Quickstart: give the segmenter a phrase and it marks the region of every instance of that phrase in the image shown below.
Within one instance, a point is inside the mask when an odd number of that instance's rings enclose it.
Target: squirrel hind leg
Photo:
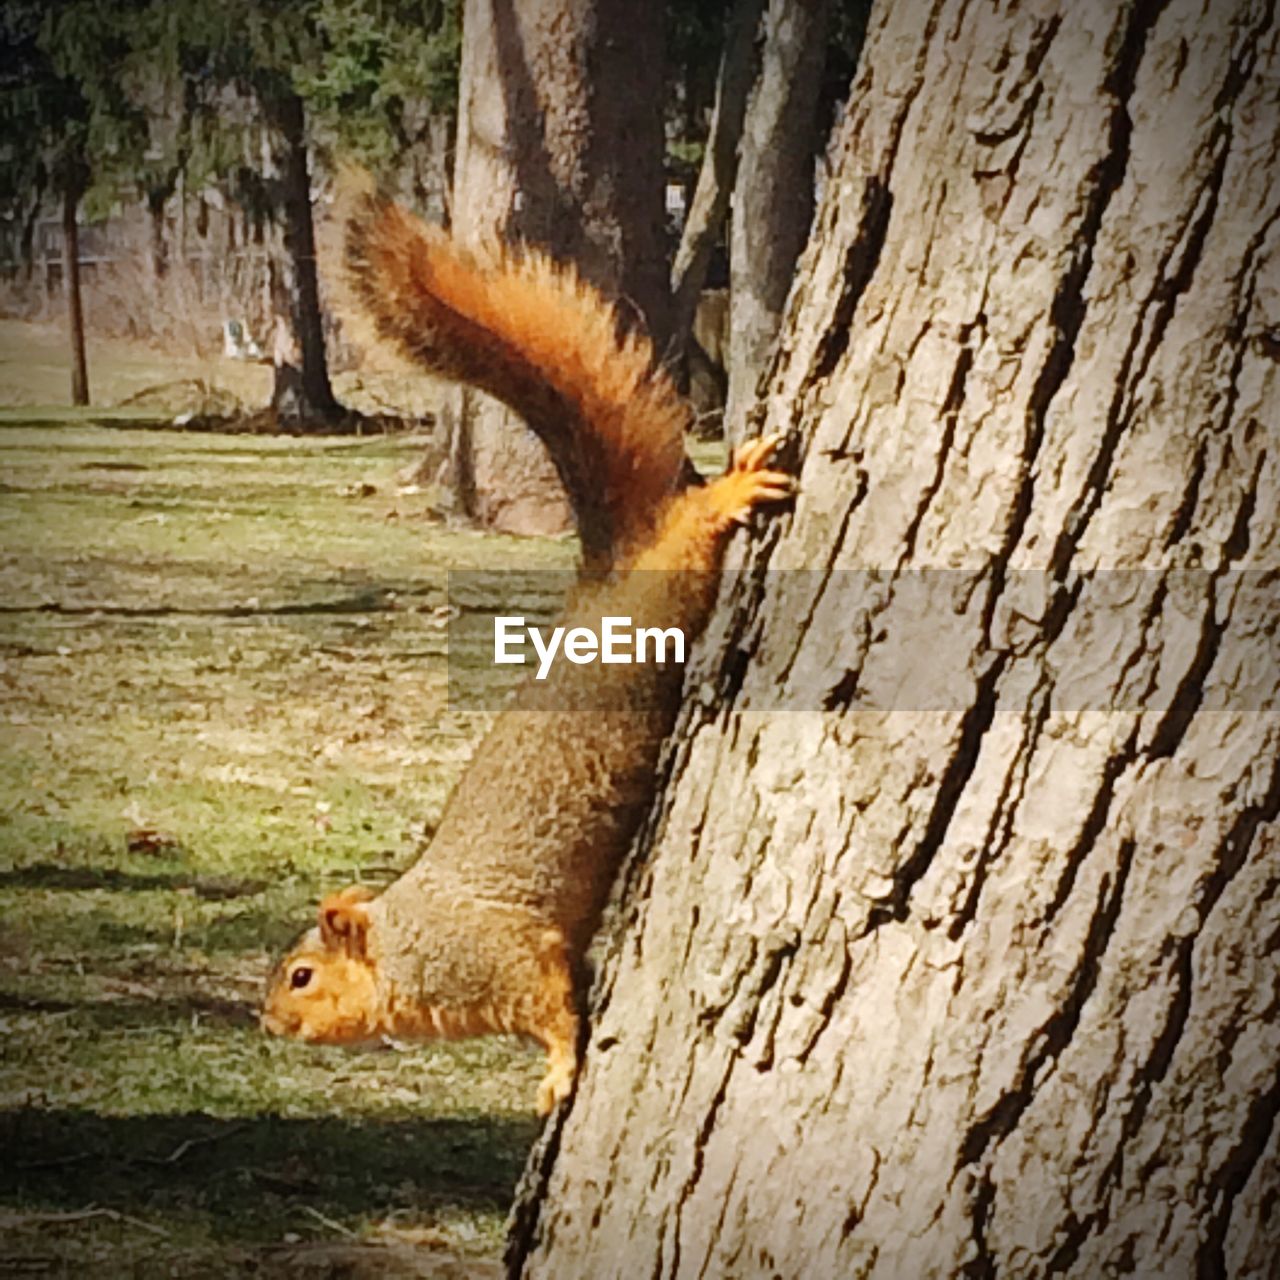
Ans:
[[[537,1108],[539,1115],[548,1115],[571,1093],[577,1076],[582,1021],[578,1011],[578,985],[575,979],[576,969],[563,933],[557,928],[547,928],[539,940],[538,959],[539,979],[536,990],[530,994],[527,1004],[524,1030],[544,1045],[547,1055],[547,1071],[538,1089]]]

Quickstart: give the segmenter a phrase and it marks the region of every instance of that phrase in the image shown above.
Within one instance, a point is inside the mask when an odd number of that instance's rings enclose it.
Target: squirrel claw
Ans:
[[[536,1098],[536,1108],[538,1116],[545,1117],[551,1114],[571,1093],[575,1074],[573,1070],[561,1066],[551,1068],[540,1083]]]
[[[722,518],[727,525],[748,525],[752,511],[757,507],[790,499],[799,491],[796,478],[785,472],[766,468],[766,464],[784,438],[779,432],[744,443],[737,452],[729,469],[716,483],[723,495]]]
[[[785,437],[783,433],[774,433],[744,442],[735,453],[729,471],[740,473],[758,472],[777,449]]]

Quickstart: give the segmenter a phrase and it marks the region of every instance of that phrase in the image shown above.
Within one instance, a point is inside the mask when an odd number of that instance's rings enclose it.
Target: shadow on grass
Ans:
[[[266,1238],[279,1231],[281,1219],[309,1208],[340,1219],[380,1216],[397,1207],[504,1211],[537,1128],[533,1119],[487,1116],[384,1121],[338,1118],[286,1119],[272,1114],[229,1121],[199,1114],[115,1117],[88,1112],[26,1108],[0,1113],[0,1144],[8,1154],[0,1166],[0,1198],[10,1204],[69,1211],[95,1205],[149,1220],[192,1213],[234,1221],[237,1235]]]
[[[30,864],[22,867],[0,872],[0,889],[46,889],[76,891],[101,890],[115,892],[148,891],[189,891],[198,899],[205,901],[225,901],[258,895],[272,887],[271,883],[263,879],[229,876],[197,876],[179,873],[135,873],[112,868],[74,867],[52,864]]]
[[[67,602],[52,600],[0,604],[0,616],[34,614],[61,617],[79,617],[146,620],[172,618],[239,620],[361,616],[380,614],[399,614],[418,602],[443,602],[442,593],[413,583],[377,583],[351,588],[338,579],[300,579],[301,587],[316,584],[341,593],[320,599],[304,600],[283,599],[275,603],[213,605],[125,604],[111,601]],[[171,505],[153,502],[158,509],[171,510]]]
[[[194,1017],[207,1027],[249,1027],[257,1024],[258,1009],[255,1001],[223,998],[196,993],[145,999],[135,999],[95,996],[91,998],[51,997],[0,992],[0,1013],[39,1014],[77,1014],[77,1026],[98,1031],[125,1028],[140,1028],[189,1025]]]
[[[178,873],[135,873],[112,868],[80,867],[40,863],[0,871],[0,889],[43,889],[77,891],[103,890],[116,892],[192,890],[197,897],[208,900],[220,900],[257,894],[269,887],[268,881],[227,877],[199,877]]]
[[[184,878],[180,875],[157,873],[142,875],[115,869],[61,866],[52,864],[31,864],[21,867],[0,871],[0,889],[45,889],[75,891],[105,890],[126,892],[135,891],[171,890],[182,887]]]

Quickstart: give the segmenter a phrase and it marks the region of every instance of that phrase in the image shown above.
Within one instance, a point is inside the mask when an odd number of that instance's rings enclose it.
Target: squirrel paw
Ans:
[[[576,1074],[575,1063],[558,1062],[550,1066],[539,1086],[536,1099],[536,1108],[539,1116],[547,1116],[571,1094]]]
[[[787,500],[797,492],[797,485],[794,477],[783,471],[768,469],[766,465],[784,439],[782,432],[748,441],[739,447],[728,470],[719,479],[716,485],[719,504],[726,519],[731,523],[746,524],[756,506]]]

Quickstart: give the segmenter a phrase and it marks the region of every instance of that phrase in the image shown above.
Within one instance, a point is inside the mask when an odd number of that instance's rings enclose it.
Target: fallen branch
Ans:
[[[127,1163],[166,1166],[175,1164],[195,1148],[222,1141],[244,1130],[249,1126],[243,1124],[232,1126],[218,1133],[184,1140],[168,1156],[156,1157],[139,1156],[130,1158]]]
[[[130,1215],[112,1209],[91,1205],[81,1210],[56,1212],[18,1213],[0,1213],[0,1228],[7,1229],[33,1225],[72,1225],[99,1218],[125,1223],[158,1236],[167,1238],[170,1233],[165,1229]]]
[[[305,1211],[327,1227],[341,1234],[350,1239],[358,1239],[357,1234],[342,1224],[328,1217],[312,1207],[303,1205]]]

